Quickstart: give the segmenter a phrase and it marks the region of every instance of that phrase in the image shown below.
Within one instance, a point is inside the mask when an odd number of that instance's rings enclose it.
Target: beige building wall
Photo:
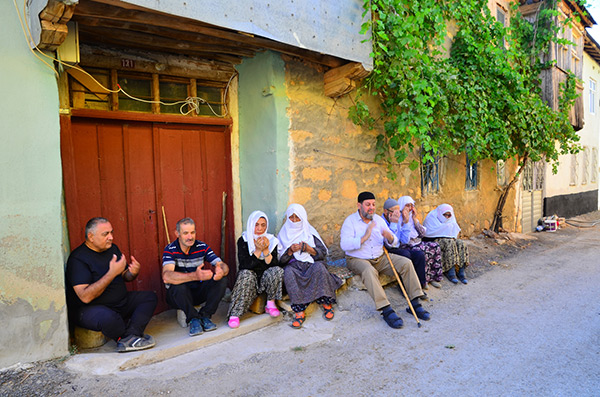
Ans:
[[[598,166],[597,162],[600,133],[600,104],[598,100],[600,96],[600,65],[584,51],[583,60],[583,74],[582,78],[584,111],[584,127],[578,133],[580,137],[579,143],[584,149],[576,155],[565,155],[560,157],[558,170],[557,174],[553,174],[551,165],[546,165],[546,179],[544,197],[574,194],[598,189]],[[590,81],[596,82],[595,102],[595,113],[590,113]],[[595,152],[596,164],[592,164]]]

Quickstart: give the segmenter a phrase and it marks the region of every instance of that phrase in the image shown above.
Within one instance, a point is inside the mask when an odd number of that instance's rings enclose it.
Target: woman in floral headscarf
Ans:
[[[336,301],[336,289],[340,287],[343,282],[340,278],[330,273],[321,261],[326,257],[328,251],[319,234],[308,222],[306,210],[300,204],[291,204],[286,211],[286,220],[278,235],[282,248],[280,255],[280,264],[287,264],[284,271],[284,280],[287,292],[290,297],[294,318],[291,325],[295,328],[300,328],[305,320],[305,310],[311,302],[315,301],[322,306],[324,312],[323,317],[327,320],[333,319],[334,315],[333,305]]]
[[[237,242],[239,270],[232,294],[232,301],[228,315],[229,319],[228,324],[231,328],[239,327],[241,315],[245,313],[259,293],[266,292],[267,300],[265,310],[272,318],[281,315],[274,301],[282,299],[282,283],[284,270],[279,265],[278,255],[281,248],[279,241],[274,235],[267,233],[268,227],[268,219],[265,213],[261,211],[255,211],[248,217],[246,230]]]
[[[453,209],[449,204],[442,204],[428,214],[423,225],[426,229],[425,236],[425,240],[434,241],[439,244],[442,252],[442,265],[445,276],[453,283],[457,285],[458,279],[464,284],[468,284],[465,274],[465,269],[468,265],[469,259],[468,250],[463,241],[457,238],[461,229],[457,223]],[[458,274],[455,270],[458,269]]]

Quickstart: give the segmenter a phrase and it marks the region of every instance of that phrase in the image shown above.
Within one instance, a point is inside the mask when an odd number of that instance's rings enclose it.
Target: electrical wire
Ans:
[[[26,22],[26,18],[23,16],[21,16],[16,0],[13,0],[14,5],[20,22],[23,33],[27,42],[27,46],[34,56],[37,58],[52,70],[56,75],[58,78],[58,73],[53,66],[49,64],[37,55],[33,49],[32,49],[28,40],[27,33],[23,20],[24,18]],[[25,16],[25,12],[26,0],[24,0],[24,14]],[[37,48],[37,46],[35,46],[36,49],[41,52],[42,51]]]
[[[180,113],[185,116],[194,111],[200,115],[200,106],[204,104],[208,107],[211,112],[217,117],[225,117],[229,114],[226,102],[227,95],[230,84],[233,79],[238,73],[233,73],[225,87],[223,107],[225,111],[223,114],[216,113],[210,103],[203,98],[199,97],[187,97],[185,100],[173,102],[167,102],[151,100],[147,100],[135,97],[129,94],[119,85],[117,90],[112,90],[102,84],[88,72],[76,65],[67,64],[61,60],[46,54],[35,45],[26,16],[27,0],[23,0],[23,16],[20,12],[16,0],[13,0],[14,5],[29,49],[36,58],[37,58],[53,71],[58,78],[59,74],[54,67],[35,53],[34,49],[43,56],[64,66],[78,70],[89,77],[104,90],[111,93],[117,93],[121,92],[130,99],[141,102],[155,104],[160,104],[166,106],[173,106],[180,105]],[[183,111],[187,105],[191,109],[187,111]]]

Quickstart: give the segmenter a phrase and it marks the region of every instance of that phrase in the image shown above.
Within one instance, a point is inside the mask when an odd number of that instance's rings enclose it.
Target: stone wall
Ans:
[[[479,166],[479,189],[472,191],[465,191],[465,155],[450,157],[442,161],[441,184],[440,194],[421,197],[420,170],[412,171],[408,168],[409,158],[405,164],[394,166],[398,177],[394,180],[388,179],[386,165],[373,162],[376,152],[375,145],[377,132],[364,130],[354,125],[348,118],[348,109],[353,103],[350,95],[335,100],[325,96],[323,92],[323,70],[316,66],[284,56],[286,89],[289,102],[288,115],[290,122],[289,136],[290,164],[290,191],[289,202],[300,203],[306,207],[311,222],[322,235],[334,259],[344,256],[339,247],[339,233],[344,219],[356,209],[356,197],[360,191],[369,190],[376,195],[378,202],[377,213],[381,213],[383,201],[390,196],[396,198],[407,194],[416,199],[422,221],[427,212],[444,202],[453,205],[464,236],[469,236],[479,233],[481,229],[489,227],[500,191],[498,187],[494,165],[492,161],[482,161]],[[515,230],[515,196],[512,192],[505,207],[505,228]],[[515,165],[510,163],[508,169],[513,170]]]

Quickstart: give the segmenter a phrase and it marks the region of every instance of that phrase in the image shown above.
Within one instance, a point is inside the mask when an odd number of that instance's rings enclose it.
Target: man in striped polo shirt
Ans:
[[[210,319],[217,309],[219,304],[225,293],[227,282],[225,277],[229,271],[228,267],[213,251],[207,244],[196,239],[195,222],[190,218],[183,218],[177,222],[176,227],[177,240],[166,246],[163,255],[163,268],[162,275],[167,291],[167,301],[172,307],[182,310],[186,316],[186,321],[189,325],[189,335],[193,336],[216,329],[217,327]],[[213,270],[206,270],[202,268],[205,260],[212,265]],[[198,310],[193,307],[205,302],[205,305]]]

